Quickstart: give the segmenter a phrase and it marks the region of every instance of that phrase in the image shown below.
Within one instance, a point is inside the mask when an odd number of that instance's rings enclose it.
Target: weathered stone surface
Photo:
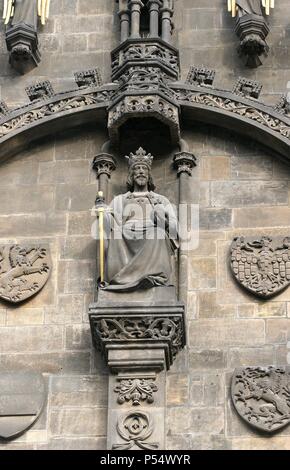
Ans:
[[[217,301],[217,293],[214,291],[203,291],[199,293],[199,318],[230,318],[236,316],[236,305],[220,305]]]
[[[51,406],[58,407],[88,407],[93,406],[106,407],[108,399],[107,396],[107,376],[102,376],[98,377],[94,376],[69,376],[53,377],[51,381]]]
[[[185,433],[189,432],[194,433],[208,433],[209,428],[210,426],[211,433],[216,434],[222,433],[224,429],[224,412],[222,407],[216,407],[194,408],[188,409],[184,407],[182,408],[170,408],[168,414],[168,427],[169,431],[177,433]]]
[[[289,226],[290,214],[290,208],[285,206],[273,206],[265,208],[260,206],[258,210],[254,208],[233,209],[233,223],[234,227],[246,228],[251,227],[282,227]],[[274,203],[272,201],[270,204]]]
[[[50,431],[52,436],[106,436],[106,415],[107,411],[105,408],[91,407],[76,407],[71,409],[68,408],[64,409],[54,409],[51,411],[50,422]]]
[[[259,436],[259,438],[255,437],[247,438],[248,437],[234,438],[232,440],[232,450],[249,450],[253,451],[264,450],[290,450],[290,445],[288,437],[271,437],[271,441],[269,444],[269,438]]]
[[[251,328],[249,328],[248,321],[244,320],[213,319],[211,320],[197,320],[189,322],[189,343],[191,347],[203,349],[207,348],[210,344],[211,349],[217,348],[241,346],[251,346],[252,344],[259,345],[263,344],[265,339],[264,325],[264,321],[255,319],[251,321]]]
[[[50,450],[54,451],[61,450],[75,451],[80,450],[82,451],[87,450],[95,451],[96,450],[106,450],[106,438],[98,438],[100,437],[92,438],[88,437],[64,438],[59,438],[49,439],[48,443],[38,444],[37,446],[37,450]]]
[[[212,157],[207,157],[202,159],[202,173],[201,177],[205,180],[228,180],[230,175],[230,158],[223,156],[221,157],[217,156]]]
[[[178,406],[178,405],[182,406],[188,402],[189,394],[189,378],[187,374],[173,374],[168,377],[167,384],[167,405],[170,406]]]
[[[91,334],[90,330],[89,325],[72,325],[66,327],[66,331],[65,346],[67,350],[82,350],[91,349]]]
[[[89,374],[91,366],[91,353],[79,351],[77,352],[67,352],[65,353],[61,352],[57,353],[53,352],[33,353],[27,353],[23,354],[15,353],[8,353],[6,352],[0,355],[1,363],[1,369],[5,371],[14,370],[22,370],[26,368],[35,370],[42,373],[53,374],[69,373],[74,374],[76,373]]]
[[[95,240],[91,237],[68,237],[62,241],[61,248],[61,259],[79,260],[77,259],[86,260],[91,260],[96,259],[97,249],[97,244]]]
[[[218,369],[222,369],[226,368],[227,362],[227,356],[225,351],[216,349],[216,350],[213,349],[209,350],[205,349],[200,351],[190,350],[189,353],[189,365],[190,369],[214,369],[214,370]]]
[[[8,233],[10,237],[32,237],[42,237],[53,236],[61,234],[65,234],[66,228],[66,219],[65,214],[59,213],[60,214],[43,213],[42,213],[11,215],[0,216],[0,237],[6,237]],[[25,211],[29,212],[29,207],[27,207]]]
[[[44,323],[44,314],[43,309],[39,308],[24,308],[21,313],[18,308],[17,310],[9,308],[7,316],[7,326],[33,325],[40,325]]]
[[[52,184],[70,184],[77,183],[81,180],[84,184],[89,182],[89,174],[90,166],[88,160],[74,160],[72,161],[41,162],[39,165],[39,184],[45,184],[43,185]]]
[[[266,321],[266,339],[267,343],[272,344],[283,344],[290,340],[290,328],[289,319],[270,319]]]
[[[227,208],[225,209],[202,208],[200,211],[200,226],[201,230],[217,230],[229,228],[232,226],[232,210]]]
[[[42,212],[51,210],[53,206],[53,202],[54,194],[52,186],[43,186],[43,188],[39,188],[38,186],[29,186],[31,187],[23,186],[20,191],[15,192],[15,187],[10,185],[5,187],[5,188],[1,186],[0,191],[0,198],[1,202],[0,209],[0,214],[15,214],[33,212]]]
[[[217,207],[232,207],[255,206],[259,205],[264,206],[272,204],[274,202],[278,205],[288,204],[288,185],[283,182],[277,182],[273,181],[269,182],[262,182],[258,181],[253,184],[247,181],[242,182],[212,182],[212,194],[211,198],[212,206]]]
[[[223,383],[229,384],[233,369],[240,366],[254,365],[285,364],[290,361],[289,334],[285,307],[290,301],[290,289],[277,297],[275,302],[261,303],[242,291],[233,281],[228,269],[228,249],[233,236],[248,235],[289,236],[290,211],[288,198],[290,174],[289,167],[251,140],[244,139],[229,130],[223,130],[196,123],[184,123],[183,136],[192,152],[201,158],[190,183],[192,201],[200,205],[200,245],[190,255],[190,288],[187,316],[192,323],[188,334],[189,348],[180,353],[168,375],[168,411],[171,425],[167,427],[167,448],[179,450],[190,449],[289,449],[289,437],[283,434],[267,439],[250,431],[233,412],[227,411],[225,425],[221,423],[225,401],[230,394]],[[88,305],[93,299],[95,262],[89,239],[93,219],[91,212],[97,189],[94,172],[90,172],[90,162],[108,138],[104,127],[89,126],[69,130],[56,137],[46,138],[0,166],[1,191],[0,198],[0,238],[4,241],[51,239],[56,241],[53,256],[53,276],[47,289],[30,303],[22,305],[19,311],[0,306],[0,369],[5,370],[29,368],[47,374],[51,386],[47,412],[28,434],[13,443],[0,444],[1,450],[40,449],[60,449],[106,449],[106,368],[100,354],[92,350],[86,330]],[[119,25],[112,15],[112,2],[101,0],[62,0],[51,4],[51,18],[40,35],[43,57],[41,67],[32,71],[28,77],[12,77],[3,40],[0,46],[1,94],[10,107],[27,103],[23,82],[53,79],[54,88],[60,90],[74,88],[73,72],[98,65],[106,82],[110,80],[110,50],[119,34]],[[217,68],[217,84],[230,89],[240,67],[233,45],[232,18],[221,13],[225,6],[220,0],[179,0],[176,8],[174,45],[181,47],[182,77],[186,77],[187,71],[193,63]],[[256,78],[264,84],[263,101],[275,103],[289,78],[289,53],[282,45],[272,48],[271,66],[256,71]],[[157,190],[175,200],[178,188],[176,174],[161,154],[156,167]],[[278,44],[288,23],[284,0],[274,7],[272,42]],[[120,160],[118,170],[112,177],[110,195],[124,191],[126,180],[126,163]],[[49,421],[51,417],[54,435],[50,436]]]
[[[20,351],[24,352],[41,352],[57,350],[62,348],[63,342],[63,332],[61,327],[51,326],[27,326],[23,327],[19,326],[7,326],[7,327],[0,329],[0,353],[15,353]]]
[[[216,258],[205,258],[191,257],[189,265],[189,289],[212,288],[216,288]]]
[[[253,343],[253,347],[246,348],[236,348],[230,349],[228,354],[229,360],[229,366],[232,370],[238,367],[257,366],[255,365],[263,366],[267,366],[275,363],[275,350],[273,346],[254,347],[255,346]]]
[[[266,157],[258,156],[246,156],[242,157],[238,156],[233,156],[231,159],[231,179],[244,180],[271,180],[273,175],[273,166],[271,158],[267,156]]]

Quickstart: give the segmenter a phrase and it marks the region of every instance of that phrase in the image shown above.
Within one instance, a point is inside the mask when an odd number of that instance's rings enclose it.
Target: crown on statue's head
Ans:
[[[136,165],[137,164],[143,164],[147,165],[150,170],[152,165],[153,159],[154,158],[150,153],[148,154],[141,146],[136,152],[135,154],[131,152],[129,156],[124,157],[128,159],[128,162],[129,168]]]

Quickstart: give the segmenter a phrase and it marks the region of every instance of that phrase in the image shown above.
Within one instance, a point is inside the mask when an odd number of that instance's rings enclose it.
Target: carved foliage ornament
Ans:
[[[184,102],[194,103],[210,107],[214,107],[238,115],[247,119],[255,121],[269,129],[280,134],[288,139],[290,138],[290,126],[281,120],[257,108],[253,105],[245,104],[232,99],[222,97],[214,95],[214,94],[198,92],[191,90],[179,89],[181,90],[176,90],[176,98],[179,102],[183,101]]]
[[[0,125],[0,138],[5,136],[21,128],[26,127],[36,122],[38,122],[50,116],[73,110],[74,109],[83,108],[105,102],[110,100],[111,92],[105,90],[103,91],[70,97],[61,99],[55,102],[43,105],[35,109],[28,110],[20,115],[9,120]]]
[[[233,375],[231,392],[232,398],[235,408],[242,419],[252,426],[262,431],[270,433],[274,432],[290,423],[290,367],[282,368],[269,367],[265,368],[259,367],[237,368]]]
[[[117,431],[119,435],[125,442],[121,444],[117,444],[113,445],[113,450],[129,450],[135,447],[144,450],[151,450],[158,449],[159,445],[158,443],[148,442],[148,439],[152,436],[154,430],[154,426],[152,417],[148,413],[140,412],[132,412],[120,417],[117,426]]]
[[[170,341],[172,348],[173,357],[183,348],[183,330],[181,318],[148,318],[143,318],[133,319],[119,318],[109,318],[103,319],[97,322],[97,326],[96,333],[101,340],[112,340],[112,339],[121,341],[126,340],[142,340],[140,339],[163,340]]]
[[[154,393],[158,391],[158,387],[154,382],[155,379],[151,378],[123,378],[121,377],[117,379],[120,383],[116,386],[115,391],[119,395],[117,400],[119,404],[132,401],[132,405],[135,406],[141,405],[141,402],[146,402],[151,405],[154,401]]]
[[[231,269],[237,281],[250,292],[262,298],[268,298],[279,293],[290,284],[290,237],[282,238],[278,238],[274,241],[268,237],[262,237],[261,239],[238,237],[234,239],[231,248]]]
[[[34,295],[42,289],[48,280],[51,269],[51,262],[48,248],[43,246],[31,246],[8,245],[4,246],[0,246],[0,299],[2,299],[16,304],[25,300]]]

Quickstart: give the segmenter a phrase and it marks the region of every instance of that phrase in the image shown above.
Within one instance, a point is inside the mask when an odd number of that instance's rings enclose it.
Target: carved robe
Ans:
[[[14,15],[12,19],[11,25],[14,26],[18,25],[20,23],[24,23],[29,26],[36,30],[37,28],[37,4],[36,0],[15,0],[15,10]]]
[[[145,289],[156,286],[167,286],[173,284],[173,255],[177,247],[177,219],[173,208],[167,198],[151,191],[144,193],[127,193],[114,198],[111,205],[112,214],[106,214],[106,230],[109,236],[106,260],[106,282],[105,289],[115,291],[130,291],[140,289]]]
[[[261,16],[263,16],[262,6],[261,4],[261,0],[236,0],[236,4],[238,8],[238,15],[239,17],[243,16],[247,14],[253,14]]]

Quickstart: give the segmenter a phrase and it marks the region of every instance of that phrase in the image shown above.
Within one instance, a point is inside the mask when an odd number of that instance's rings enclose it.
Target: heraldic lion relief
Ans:
[[[234,405],[239,415],[250,425],[262,431],[270,433],[282,428],[290,423],[290,367],[248,367],[236,369],[233,376],[231,394]]]
[[[48,280],[51,269],[51,262],[48,247],[40,246],[5,245],[0,247],[0,299],[17,304],[31,297],[40,291],[44,286]]]
[[[231,246],[231,262],[230,260],[231,269],[237,281],[246,289],[257,296],[266,299],[278,294],[290,285],[290,237],[278,238],[274,239],[265,236],[260,239],[240,237],[235,238]]]

